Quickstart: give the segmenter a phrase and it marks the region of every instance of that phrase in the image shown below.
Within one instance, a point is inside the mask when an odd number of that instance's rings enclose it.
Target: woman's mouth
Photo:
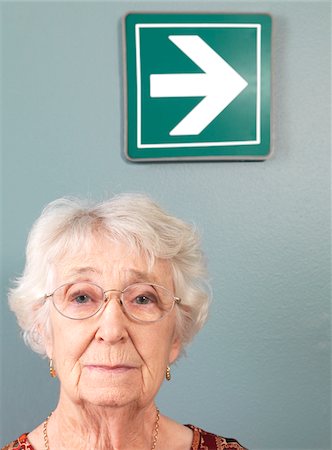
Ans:
[[[92,372],[98,372],[114,374],[123,374],[136,369],[136,367],[130,365],[122,364],[113,365],[93,364],[89,364],[84,366],[86,369]]]

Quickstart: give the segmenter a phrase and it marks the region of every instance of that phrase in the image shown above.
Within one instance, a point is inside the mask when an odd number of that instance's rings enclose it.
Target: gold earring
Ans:
[[[166,380],[169,381],[171,380],[171,370],[169,366],[167,366],[166,371]]]
[[[54,378],[57,376],[56,371],[53,365],[53,361],[54,360],[50,359],[49,364],[49,372],[51,377]]]

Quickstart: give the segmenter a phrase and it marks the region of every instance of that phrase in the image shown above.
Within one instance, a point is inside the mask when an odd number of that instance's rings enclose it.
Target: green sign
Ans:
[[[261,14],[149,14],[131,13],[125,17],[127,91],[126,156],[133,161],[188,160],[265,160],[270,154],[270,88],[271,16]]]

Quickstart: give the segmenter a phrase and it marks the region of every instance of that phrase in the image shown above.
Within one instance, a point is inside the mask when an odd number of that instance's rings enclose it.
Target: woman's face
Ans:
[[[123,406],[132,403],[143,406],[154,398],[164,378],[166,366],[175,360],[180,350],[180,343],[175,334],[175,309],[161,321],[150,323],[135,322],[125,315],[118,300],[118,294],[114,294],[103,310],[86,320],[74,320],[61,316],[52,305],[50,309],[51,333],[47,343],[47,355],[52,359],[61,384],[61,394],[66,396],[76,403],[85,402],[103,406]],[[57,264],[53,289],[67,282],[88,281],[98,284],[105,290],[113,289],[122,290],[132,283],[144,281],[161,285],[174,292],[170,267],[168,261],[158,260],[150,271],[144,258],[132,252],[124,244],[98,240],[90,252],[84,252],[67,256]]]

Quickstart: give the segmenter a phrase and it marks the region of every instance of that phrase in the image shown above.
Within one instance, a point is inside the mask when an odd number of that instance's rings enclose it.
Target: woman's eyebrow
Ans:
[[[123,272],[125,275],[126,280],[130,283],[137,282],[154,282],[156,283],[161,281],[155,276],[153,272],[139,271],[141,270],[134,269],[128,268],[130,269],[124,269]],[[94,267],[88,266],[84,266],[82,267],[75,267],[68,271],[66,275],[71,278],[74,277],[89,275],[102,275],[102,271]]]
[[[101,274],[101,272],[97,269],[93,267],[88,266],[84,267],[86,266],[82,267],[75,268],[69,271],[68,274],[69,276],[82,275],[89,273]]]
[[[149,272],[139,271],[135,269],[129,269],[125,271],[128,273],[128,279],[132,280],[136,282],[154,282],[158,281],[157,279],[152,272]]]

